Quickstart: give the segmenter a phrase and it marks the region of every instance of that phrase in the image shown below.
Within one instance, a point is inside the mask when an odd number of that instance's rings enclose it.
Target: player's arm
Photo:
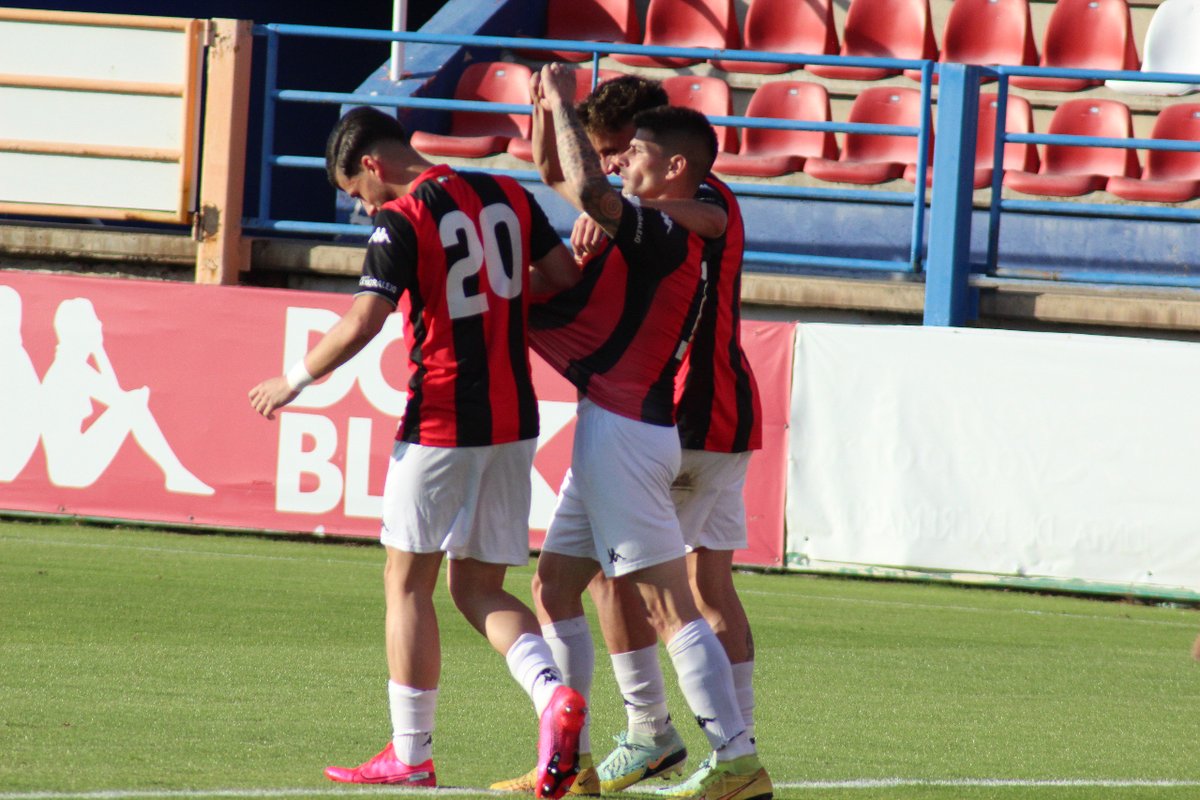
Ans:
[[[541,82],[542,71],[534,70],[530,80],[530,96],[532,107],[531,116],[532,122],[531,137],[533,161],[544,183],[558,192],[563,181],[563,175],[557,152],[552,113],[544,97]]]
[[[356,296],[350,308],[305,357],[285,374],[266,379],[249,391],[251,407],[266,418],[273,419],[275,410],[290,403],[307,384],[328,374],[354,356],[379,333],[394,307],[388,300],[378,294],[364,293]]]
[[[688,230],[706,239],[716,238],[724,234],[728,220],[728,216],[724,209],[714,203],[693,199],[642,199],[643,206],[661,211]]]
[[[539,105],[549,110],[553,124],[553,136],[548,132],[543,118],[539,137],[535,138],[535,154],[541,146],[544,154],[552,150],[562,174],[562,182],[554,182],[548,170],[550,164],[549,155],[544,155],[548,169],[539,168],[545,181],[576,208],[588,214],[610,237],[616,234],[624,210],[620,195],[610,184],[602,168],[600,158],[591,144],[573,106],[574,74],[562,64],[548,64],[541,70]]]
[[[580,278],[580,268],[566,247],[560,243],[543,257],[532,262],[531,288],[535,296],[556,293],[574,286]]]

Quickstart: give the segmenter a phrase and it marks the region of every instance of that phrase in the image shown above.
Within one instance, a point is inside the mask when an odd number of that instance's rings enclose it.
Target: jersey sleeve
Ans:
[[[375,217],[375,228],[368,241],[357,294],[369,293],[379,295],[395,305],[416,274],[417,256],[417,237],[411,222],[404,214],[390,210],[381,210]]]
[[[713,205],[728,213],[729,209],[725,197],[714,187],[707,183],[702,183],[693,198],[697,201]]]
[[[549,222],[545,213],[532,194],[528,190],[524,190],[529,206],[531,228],[530,239],[530,261],[538,261],[547,255],[556,246],[561,244],[562,240]]]
[[[638,199],[622,196],[623,213],[614,240],[631,268],[664,275],[669,273],[687,258],[689,231],[660,211],[642,206]]]

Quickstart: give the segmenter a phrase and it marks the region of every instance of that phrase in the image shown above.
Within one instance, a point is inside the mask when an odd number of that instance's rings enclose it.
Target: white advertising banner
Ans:
[[[916,576],[1165,597],[1200,598],[1200,344],[1111,337],[950,328],[806,324],[797,326],[787,504],[787,563],[791,568],[857,574]]]

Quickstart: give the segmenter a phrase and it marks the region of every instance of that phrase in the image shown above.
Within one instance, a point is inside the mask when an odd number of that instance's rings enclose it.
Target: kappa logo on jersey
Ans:
[[[390,236],[384,227],[376,227],[368,240],[368,244],[391,244]]]

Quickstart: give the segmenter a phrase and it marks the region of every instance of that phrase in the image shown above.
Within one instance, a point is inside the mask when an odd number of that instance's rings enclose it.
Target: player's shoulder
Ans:
[[[736,197],[728,185],[714,175],[710,173],[697,189],[695,199],[705,202],[709,202],[728,209],[737,207]]]

